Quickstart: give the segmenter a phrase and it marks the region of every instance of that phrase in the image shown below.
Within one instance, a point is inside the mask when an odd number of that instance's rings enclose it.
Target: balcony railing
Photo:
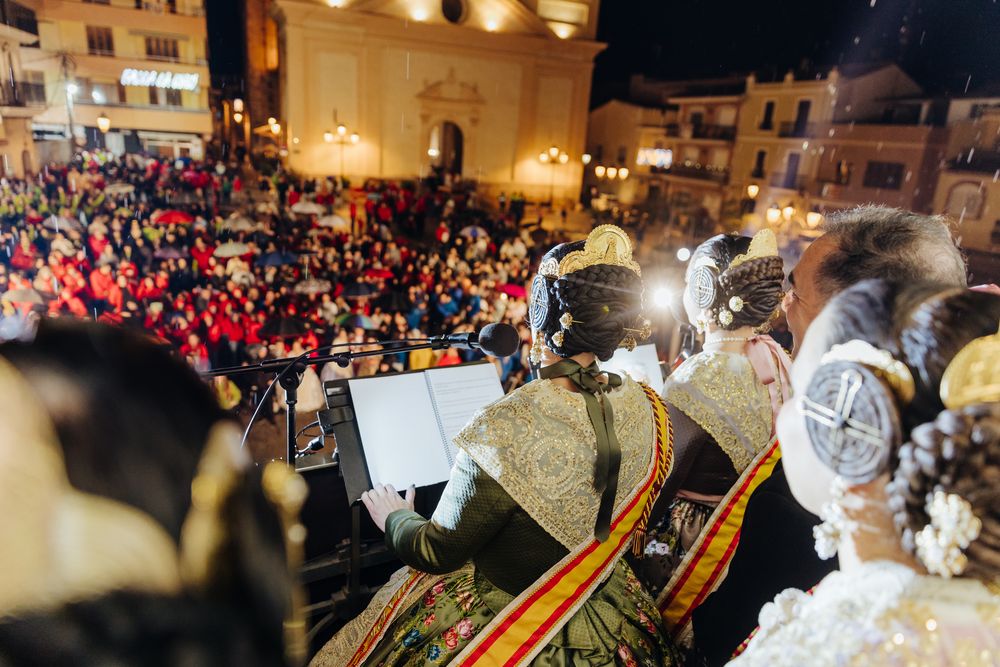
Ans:
[[[681,163],[676,163],[672,165],[668,173],[675,176],[695,179],[706,180],[721,184],[724,184],[728,182],[729,173],[728,168],[686,161]]]
[[[804,188],[806,184],[806,178],[793,174],[784,173],[780,172],[772,173],[769,183],[771,187],[793,190],[800,190]]]
[[[727,126],[711,124],[701,124],[697,125],[684,123],[685,124],[668,124],[665,129],[667,136],[689,139],[698,139],[732,141],[736,138],[736,130],[735,126]]]
[[[996,173],[1000,168],[1000,151],[980,150],[973,150],[970,157],[970,150],[966,149],[959,158],[954,159],[948,163],[948,170],[975,172],[980,173]]]
[[[16,82],[12,84],[4,81],[0,86],[0,106],[9,107],[19,107],[41,105],[46,104],[46,95],[44,83]]]
[[[782,122],[779,127],[778,137],[807,138],[816,136],[816,123],[787,122]]]

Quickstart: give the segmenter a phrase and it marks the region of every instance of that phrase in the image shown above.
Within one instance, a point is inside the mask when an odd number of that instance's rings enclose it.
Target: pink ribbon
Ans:
[[[757,335],[747,341],[745,350],[748,358],[758,378],[768,389],[772,410],[772,431],[770,435],[774,435],[774,428],[777,415],[782,405],[790,396],[791,391],[790,378],[791,363],[788,356],[781,346],[768,335]]]

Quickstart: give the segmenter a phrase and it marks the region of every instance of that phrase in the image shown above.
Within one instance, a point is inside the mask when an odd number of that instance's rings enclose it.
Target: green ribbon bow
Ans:
[[[613,410],[609,400],[603,400],[598,396],[622,385],[622,380],[618,375],[602,372],[596,361],[585,368],[570,358],[540,369],[540,378],[547,379],[565,377],[572,381],[581,391],[597,441],[597,454],[594,483],[595,488],[601,497],[594,534],[599,543],[606,541],[610,534],[610,526],[617,490],[621,459],[621,448],[615,431]],[[602,374],[607,376],[608,381],[604,383],[597,380]]]

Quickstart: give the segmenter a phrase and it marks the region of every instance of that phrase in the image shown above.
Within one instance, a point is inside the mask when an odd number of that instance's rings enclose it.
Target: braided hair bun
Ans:
[[[532,288],[530,314],[532,328],[543,335],[547,346],[557,355],[567,357],[582,353],[593,353],[600,361],[607,361],[631,331],[641,329],[643,324],[642,309],[643,284],[640,276],[630,268],[611,264],[594,264],[554,279],[540,274],[536,278]],[[584,247],[583,241],[558,245],[545,255],[543,262],[560,260],[567,255]]]
[[[888,487],[890,508],[905,549],[912,553],[916,551],[916,535],[931,522],[927,509],[928,499],[937,491],[957,495],[969,503],[975,516],[981,523],[980,535],[963,551],[969,561],[963,574],[986,581],[995,581],[1000,574],[1000,404],[974,404],[961,409],[942,411],[934,421],[919,426],[913,430],[910,441],[903,445],[899,452],[899,464]]]
[[[688,276],[689,289],[698,282],[702,294],[711,296],[705,301],[694,298],[696,304],[706,309],[711,320],[727,331],[747,326],[758,327],[767,323],[779,308],[783,294],[782,288],[784,280],[783,261],[778,255],[754,258],[730,268],[733,260],[739,255],[747,252],[752,241],[750,237],[721,234],[707,240],[697,247],[692,255],[689,266],[699,267],[699,260],[710,260],[716,270],[708,271],[695,269]],[[728,321],[728,316],[719,317],[723,311],[730,312],[732,319]],[[714,281],[710,289],[703,283],[708,280]],[[739,304],[739,309],[731,307],[734,302]]]

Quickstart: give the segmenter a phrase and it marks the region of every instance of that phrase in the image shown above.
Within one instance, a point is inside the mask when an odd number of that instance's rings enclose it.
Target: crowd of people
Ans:
[[[226,408],[240,388],[208,388],[193,371],[298,353],[334,341],[361,345],[506,321],[520,328],[523,349],[498,367],[509,391],[475,416],[453,440],[458,450],[441,501],[429,520],[414,511],[414,494],[376,484],[361,500],[403,567],[313,658],[313,665],[533,664],[650,665],[997,665],[1000,653],[1000,287],[968,285],[967,268],[943,218],[867,206],[833,215],[793,268],[784,264],[773,231],[711,237],[692,251],[684,277],[683,310],[702,342],[666,379],[662,395],[632,378],[602,371],[600,363],[650,336],[643,270],[627,230],[600,225],[583,241],[539,243],[510,220],[482,215],[459,192],[372,182],[352,193],[283,175],[245,187],[226,168],[99,155],[3,187],[4,315],[0,348],[0,491],[9,510],[0,531],[0,664],[301,664],[308,654],[294,574],[302,553],[302,480],[282,463],[250,467]],[[312,373],[365,375],[464,361],[453,351],[386,358]],[[785,351],[766,332],[777,318],[785,318],[794,346]],[[103,324],[30,315],[77,315]],[[274,194],[251,203],[247,190]],[[528,364],[537,379],[522,382]]]
[[[368,182],[362,187],[344,190],[335,180],[301,180],[284,173],[245,184],[240,172],[215,164],[93,153],[62,167],[51,165],[31,181],[5,179],[0,196],[3,253],[0,257],[0,287],[7,326],[12,329],[28,311],[48,316],[71,315],[136,328],[174,346],[198,371],[293,355],[327,344],[362,343],[475,329],[490,321],[524,322],[525,290],[535,242],[516,222],[524,212],[515,201],[496,217],[475,208],[474,193],[429,187],[425,184]],[[468,360],[479,353],[450,351],[426,353],[327,369],[325,378],[414,369]],[[219,396],[231,407],[250,400],[257,377],[218,382]],[[504,379],[511,387],[523,381],[526,366],[520,352],[502,365]]]

